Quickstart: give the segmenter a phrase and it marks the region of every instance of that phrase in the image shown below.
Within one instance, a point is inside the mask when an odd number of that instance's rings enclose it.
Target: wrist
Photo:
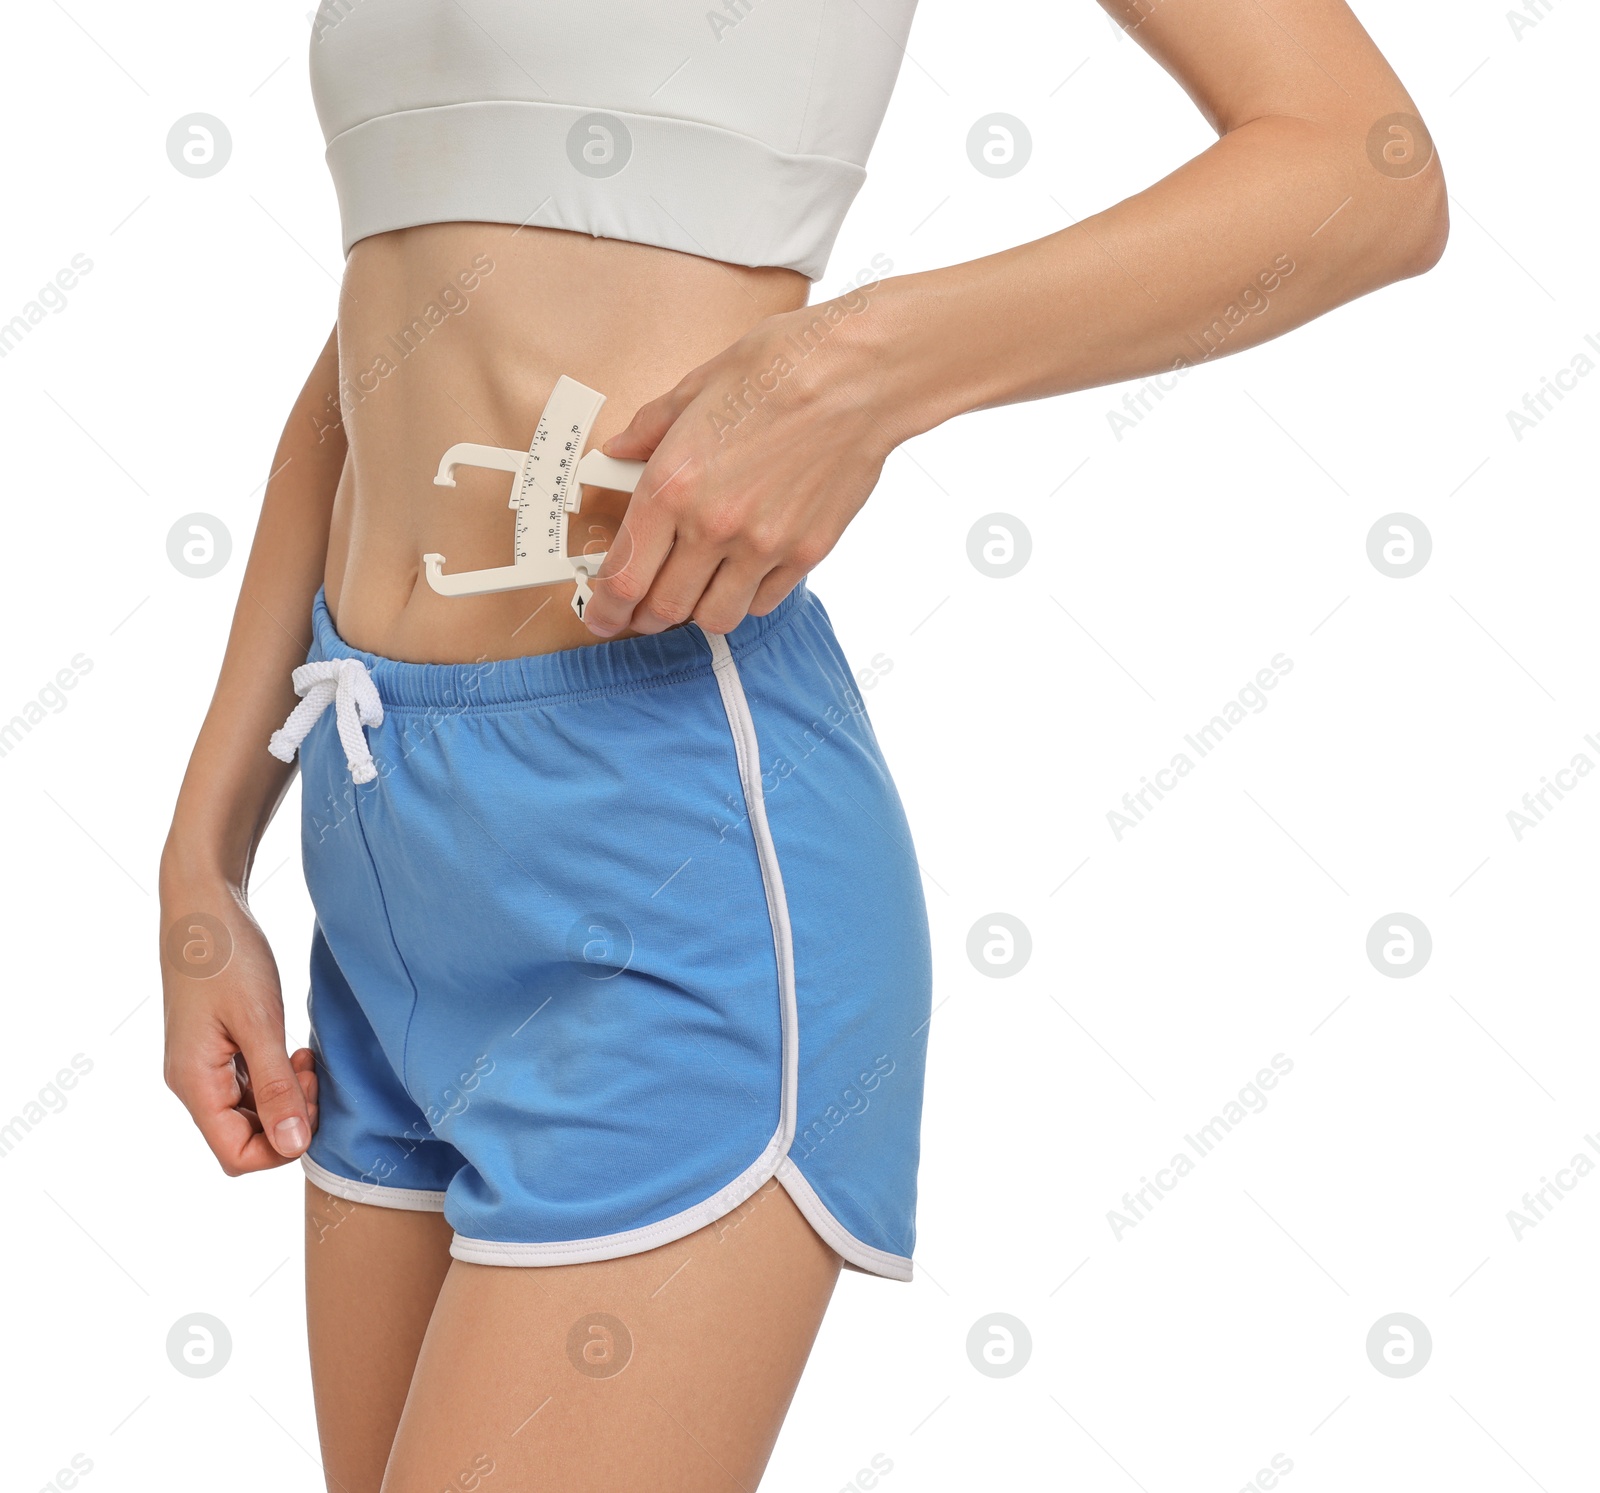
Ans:
[[[253,859],[253,848],[229,849],[218,840],[174,832],[163,846],[158,871],[158,894],[162,902],[193,901],[197,892],[209,892],[243,901],[250,865]]]
[[[968,360],[951,358],[952,335],[941,327],[944,297],[928,274],[894,276],[862,286],[836,299],[849,308],[836,334],[852,371],[853,393],[896,446],[977,405],[963,385],[962,374]]]

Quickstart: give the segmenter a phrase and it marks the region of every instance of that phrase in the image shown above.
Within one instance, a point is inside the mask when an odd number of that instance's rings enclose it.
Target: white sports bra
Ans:
[[[429,222],[472,220],[554,227],[649,244],[747,266],[779,265],[820,279],[844,215],[865,178],[865,164],[898,72],[916,0],[323,0],[313,20],[310,55],[312,89],[340,208],[344,252],[366,235]]]

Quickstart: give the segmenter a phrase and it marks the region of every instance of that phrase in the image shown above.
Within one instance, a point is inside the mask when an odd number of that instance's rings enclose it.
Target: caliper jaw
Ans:
[[[581,456],[564,482],[561,475],[568,462],[551,442],[557,428],[566,429],[569,439],[558,449],[582,451],[605,397],[563,374],[546,404],[528,452],[464,442],[452,445],[441,459],[434,484],[454,488],[456,467],[471,466],[516,474],[508,506],[519,510],[517,547],[512,565],[445,574],[445,556],[433,552],[422,556],[427,583],[438,594],[449,596],[474,595],[577,581],[571,605],[580,619],[592,597],[591,582],[606,557],[604,553],[567,555],[567,517],[580,509],[583,484],[632,493],[646,464],[608,457],[596,449]],[[550,510],[556,531],[542,550],[528,542],[525,526],[530,499],[547,460],[555,464],[556,475],[543,493],[548,508],[559,485],[559,506]]]

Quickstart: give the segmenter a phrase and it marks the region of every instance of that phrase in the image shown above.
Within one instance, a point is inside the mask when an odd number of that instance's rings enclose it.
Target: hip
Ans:
[[[521,985],[573,960],[661,958],[675,967],[727,959],[722,935],[735,919],[762,926],[791,914],[820,945],[843,942],[870,980],[870,964],[926,963],[926,914],[910,827],[860,690],[821,601],[804,582],[768,615],[749,618],[724,638],[693,626],[553,653],[469,664],[408,664],[354,649],[337,634],[319,597],[310,663],[354,660],[374,688],[382,719],[360,728],[371,763],[355,754],[335,708],[326,710],[302,742],[302,831],[307,877],[321,920],[337,925],[345,886],[375,879],[387,902],[411,906],[429,927],[395,925],[415,977],[481,991],[496,978]],[[525,962],[504,960],[513,945]]]
[[[776,1174],[830,1244],[859,1269],[908,1278],[932,971],[928,921],[910,829],[864,703],[822,604],[803,582],[771,612],[720,636],[695,627],[547,654],[478,664],[412,665],[356,650],[337,634],[319,597],[311,655],[295,676],[305,714],[273,739],[277,754],[301,750],[304,865],[317,917],[310,1013],[328,1096],[312,1159],[318,1184],[359,1200],[444,1208],[458,1235],[453,1254],[484,1263],[534,1264],[607,1257],[670,1239],[716,1216]]]

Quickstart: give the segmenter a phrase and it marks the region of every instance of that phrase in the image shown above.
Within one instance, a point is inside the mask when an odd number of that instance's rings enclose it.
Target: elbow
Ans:
[[[1405,205],[1401,221],[1396,224],[1397,278],[1408,278],[1423,274],[1435,267],[1442,258],[1449,235],[1449,217],[1448,194],[1436,154],[1429,167],[1418,177],[1407,183],[1412,195]]]
[[[1449,209],[1448,194],[1438,150],[1424,121],[1408,112],[1387,114],[1367,132],[1364,143],[1367,162],[1375,170],[1381,241],[1390,279],[1407,279],[1429,271],[1441,260],[1449,235]]]

